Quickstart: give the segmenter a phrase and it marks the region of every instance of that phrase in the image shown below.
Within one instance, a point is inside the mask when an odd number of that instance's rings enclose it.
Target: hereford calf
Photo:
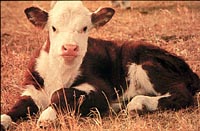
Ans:
[[[24,84],[26,88],[22,94],[21,98],[13,107],[10,111],[5,114],[1,115],[1,123],[6,129],[12,121],[16,121],[20,118],[26,118],[28,114],[35,114],[39,111],[42,111],[37,124],[40,128],[47,121],[52,121],[56,119],[58,111],[64,111],[69,108],[85,117],[91,110],[96,109],[101,113],[108,111],[109,105],[116,110],[122,106],[127,107],[128,111],[136,110],[137,111],[155,111],[159,109],[178,109],[187,107],[193,104],[193,96],[196,91],[200,89],[200,81],[198,77],[182,59],[164,50],[141,41],[137,41],[123,42],[123,45],[113,41],[109,41],[88,37],[88,32],[93,28],[105,25],[111,18],[114,14],[114,10],[110,8],[104,8],[100,9],[95,12],[91,12],[83,6],[81,2],[72,2],[67,1],[63,2],[59,1],[54,6],[52,10],[48,13],[36,7],[30,7],[25,10],[27,17],[32,24],[41,29],[46,28],[49,34],[46,41],[33,58],[26,74]],[[128,104],[124,106],[123,103]]]

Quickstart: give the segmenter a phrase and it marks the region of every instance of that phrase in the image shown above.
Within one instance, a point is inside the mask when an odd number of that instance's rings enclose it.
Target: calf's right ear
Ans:
[[[97,28],[104,25],[108,22],[109,22],[113,15],[114,15],[115,11],[114,9],[110,8],[101,8],[99,9],[92,14],[91,18],[92,24],[93,24],[95,28]]]
[[[43,10],[39,9],[41,8],[35,7],[28,7],[30,8],[26,8],[24,11],[29,21],[35,26],[41,29],[43,29],[45,26],[47,22],[48,18],[48,13]]]

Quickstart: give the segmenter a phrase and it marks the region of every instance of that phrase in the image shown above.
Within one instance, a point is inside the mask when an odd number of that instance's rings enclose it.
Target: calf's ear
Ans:
[[[24,11],[29,21],[35,26],[41,29],[43,29],[45,26],[47,22],[48,18],[48,13],[44,11],[37,7],[28,7],[30,8],[26,8]]]
[[[98,28],[99,27],[104,25],[108,22],[109,22],[113,15],[114,15],[115,11],[114,9],[110,8],[102,8],[98,10],[93,13],[91,17],[92,25],[93,23],[94,27]]]

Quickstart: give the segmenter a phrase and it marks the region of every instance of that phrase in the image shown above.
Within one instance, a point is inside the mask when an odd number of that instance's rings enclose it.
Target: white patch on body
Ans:
[[[84,91],[87,95],[88,94],[92,91],[95,91],[95,89],[92,85],[85,83],[74,87],[71,87],[80,91]]]
[[[44,110],[50,103],[50,99],[46,93],[43,89],[39,90],[38,90],[32,85],[26,85],[26,89],[24,91],[21,96],[30,96],[33,100],[34,102],[40,110]]]
[[[138,65],[134,63],[133,63],[129,66],[128,79],[130,82],[130,84],[124,94],[122,98],[126,100],[130,100],[133,97],[137,95],[144,95],[149,94],[156,95],[160,95],[160,93],[158,93],[154,90],[153,85],[150,81],[148,76],[146,72],[142,67],[142,65]]]
[[[166,97],[172,96],[168,93],[166,93],[166,94],[158,96],[146,96],[140,95],[136,96],[128,103],[127,108],[128,112],[135,110],[137,111],[138,110],[142,111],[144,107],[149,111],[154,111],[158,109],[158,103],[159,99]]]
[[[54,122],[55,121],[57,117],[57,112],[51,107],[49,107],[43,111],[40,116],[37,122],[37,126],[40,127],[46,127],[47,126],[46,123],[50,122]]]
[[[12,120],[10,116],[5,114],[1,115],[1,126],[2,124],[4,128],[7,129],[12,122]]]

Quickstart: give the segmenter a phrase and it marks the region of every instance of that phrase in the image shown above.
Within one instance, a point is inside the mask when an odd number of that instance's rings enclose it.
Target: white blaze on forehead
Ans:
[[[90,18],[90,11],[81,3],[83,2],[77,1],[58,1],[55,5],[53,9],[49,12],[50,24],[56,24],[57,26],[70,25],[71,28],[75,24],[81,24],[82,22],[86,23],[82,20],[83,21],[78,21],[77,20],[86,19],[85,20],[87,22],[91,21],[84,18],[86,17]],[[79,23],[76,23],[76,20],[77,22]],[[69,31],[69,26],[68,29]],[[79,25],[75,25],[77,26]],[[62,28],[63,30],[63,27]]]
[[[82,3],[81,1],[57,1],[52,10],[60,11],[63,10],[67,10],[65,9],[70,10],[72,10],[78,8],[81,10],[84,8],[85,9],[86,9]]]

